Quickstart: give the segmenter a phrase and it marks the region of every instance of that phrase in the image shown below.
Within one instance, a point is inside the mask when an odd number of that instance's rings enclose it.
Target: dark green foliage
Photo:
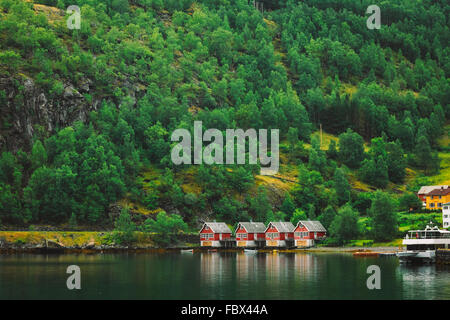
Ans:
[[[388,170],[389,180],[395,183],[403,183],[406,173],[405,169],[407,162],[405,158],[403,150],[399,141],[391,142],[386,145]]]
[[[310,220],[316,220],[316,217],[315,208],[313,204],[308,204],[308,209],[307,213],[309,221]]]
[[[439,172],[439,159],[436,153],[433,152],[431,148],[428,140],[425,135],[421,135],[417,140],[416,146],[414,150],[414,164],[420,168],[424,169],[427,174],[431,174]]]
[[[373,193],[367,192],[362,192],[358,193],[356,198],[352,204],[353,207],[362,215],[367,215],[372,203]]]
[[[334,187],[340,205],[347,203],[350,199],[350,192],[351,188],[349,183],[342,169],[338,167],[335,171],[333,179]]]
[[[348,166],[352,168],[358,168],[364,158],[364,142],[362,138],[358,133],[354,132],[349,128],[346,132],[339,135],[339,159]]]
[[[359,233],[358,224],[358,213],[349,205],[345,205],[340,209],[334,218],[331,224],[329,229],[330,233],[330,237],[335,240],[339,244],[344,244],[353,239],[357,238]]]
[[[198,214],[207,210],[230,222],[249,215],[262,221],[282,216],[272,206],[264,189],[251,196],[259,166],[201,166],[189,173],[201,189],[199,194],[185,192],[182,187],[183,179],[178,173],[187,166],[174,166],[170,159],[171,133],[177,128],[193,129],[194,120],[202,120],[205,128],[280,129],[282,145],[286,140],[289,164],[298,165],[302,160],[298,181],[280,209],[290,218],[296,208],[312,217],[322,216],[329,206],[337,207],[351,200],[356,210],[365,215],[370,202],[370,194],[352,194],[345,176],[338,167],[344,165],[357,170],[364,181],[379,188],[385,188],[389,181],[399,184],[404,182],[406,161],[429,175],[439,171],[436,140],[442,133],[450,111],[450,52],[446,47],[449,32],[446,4],[442,1],[402,1],[383,3],[383,29],[373,32],[365,27],[367,2],[326,0],[284,1],[264,1],[267,11],[263,16],[247,1],[80,0],[75,3],[83,9],[81,30],[67,30],[63,20],[50,22],[43,13],[36,13],[31,3],[24,1],[0,0],[0,74],[17,82],[13,104],[17,111],[24,107],[23,87],[19,80],[28,76],[57,106],[68,82],[79,90],[88,80],[92,84],[83,97],[94,106],[85,122],[47,132],[34,126],[33,145],[21,150],[7,142],[0,158],[1,220],[8,223],[47,223],[66,222],[74,216],[79,224],[106,224],[109,205],[126,196],[152,210],[159,207],[182,212],[184,220],[194,223]],[[332,140],[326,154],[313,137],[309,151],[304,146],[319,125],[340,138],[338,147]],[[136,178],[142,168],[165,169],[159,183],[144,190]],[[38,0],[34,2],[65,9],[73,3],[67,0]],[[1,122],[2,135],[8,135],[13,123],[7,111]],[[10,93],[1,90],[0,106],[10,103]],[[370,153],[364,153],[364,140],[371,143]]]
[[[396,183],[402,183],[405,176],[406,160],[404,156],[403,150],[399,141],[386,143],[384,135],[382,138],[376,138],[372,139],[369,155],[369,159],[365,159],[359,172],[363,181],[379,188],[385,188],[389,180]]]
[[[249,199],[250,205],[250,212],[254,218],[255,221],[263,221],[270,220],[269,218],[273,216],[273,211],[267,197],[267,191],[262,185],[258,190],[256,197]]]
[[[314,216],[317,216],[327,205],[336,205],[337,203],[336,194],[333,189],[328,189],[324,184],[323,178],[319,172],[315,171],[308,171],[306,167],[302,163],[299,167],[298,181],[292,190],[291,194],[295,203],[296,207],[308,213],[308,216],[313,214],[314,209]]]
[[[11,188],[10,186],[0,182],[0,221],[3,223],[19,223],[28,222],[30,219],[28,212],[22,208],[22,205],[18,196]]]
[[[69,223],[69,227],[73,229],[77,227],[78,223],[77,224],[77,219],[75,213],[72,213],[68,223]]]
[[[297,209],[296,209],[293,214],[291,219],[289,220],[295,225],[301,220],[308,220],[308,218],[306,214],[303,210]]]
[[[31,159],[32,169],[34,170],[45,165],[46,165],[47,159],[47,155],[46,151],[41,142],[39,140],[34,143],[31,154],[30,161]]]
[[[415,211],[422,208],[422,201],[418,198],[417,194],[410,192],[405,192],[399,199],[399,209],[405,211]]]
[[[331,140],[327,151],[326,150],[327,157],[332,159],[336,160],[338,156],[338,153],[335,140]]]
[[[284,213],[289,217],[291,217],[295,210],[295,205],[289,193],[286,193],[285,199],[284,200],[280,208],[280,210]]]
[[[119,216],[115,222],[115,228],[113,234],[113,240],[118,244],[127,245],[131,244],[136,241],[136,235],[135,233],[137,230],[136,224],[133,222],[129,213],[127,210],[122,210]]]
[[[241,221],[242,213],[241,209],[242,205],[237,201],[233,199],[227,198],[229,197],[224,197],[215,203],[214,208],[215,213],[220,221],[224,221],[230,223],[236,222],[237,221]]]
[[[360,175],[363,181],[372,185],[379,188],[386,188],[388,181],[388,170],[386,162],[381,155],[376,160],[372,159],[366,159],[362,164],[360,171]]]
[[[372,236],[375,241],[390,241],[396,237],[398,229],[397,216],[396,209],[396,205],[394,201],[389,194],[381,191],[376,191],[374,196],[370,210],[370,220],[371,232]]]
[[[265,225],[267,225],[271,222],[276,221],[286,221],[287,219],[287,218],[286,214],[280,211],[278,211],[275,213],[274,213],[271,211],[270,211],[266,218],[265,222]]]
[[[309,169],[317,171],[323,173],[326,165],[326,158],[325,154],[320,148],[320,144],[319,140],[315,137],[313,137],[311,143],[311,148],[309,151],[309,160],[308,165]]]
[[[323,212],[318,218],[318,219],[327,230],[329,229],[336,215],[336,213],[335,209],[331,206],[327,206]]]
[[[165,247],[176,243],[178,234],[188,231],[188,227],[180,215],[174,214],[169,215],[163,211],[157,214],[156,220],[150,218],[146,220],[143,226],[143,231],[153,233],[152,238],[159,246]]]

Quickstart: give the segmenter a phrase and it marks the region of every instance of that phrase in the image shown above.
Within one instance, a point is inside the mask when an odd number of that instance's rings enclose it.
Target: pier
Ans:
[[[450,264],[450,249],[440,249],[436,250],[436,263],[439,264]]]

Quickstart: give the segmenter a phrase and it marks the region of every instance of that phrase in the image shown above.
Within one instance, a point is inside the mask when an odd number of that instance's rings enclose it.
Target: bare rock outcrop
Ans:
[[[12,78],[0,78],[0,107],[1,111],[0,132],[0,149],[5,148],[14,152],[21,148],[29,149],[31,144],[32,139],[38,129],[52,134],[56,128],[62,128],[71,125],[78,120],[82,121],[86,120],[90,111],[98,108],[99,100],[93,99],[90,103],[83,94],[90,92],[92,83],[89,79],[82,79],[81,84],[78,88],[68,82],[63,83],[64,89],[60,95],[52,94],[36,85],[34,80],[22,74],[22,75]]]

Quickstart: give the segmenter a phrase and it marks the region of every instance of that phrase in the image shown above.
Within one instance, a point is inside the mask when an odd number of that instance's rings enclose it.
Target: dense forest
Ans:
[[[315,219],[348,238],[354,237],[358,216],[371,216],[369,228],[375,235],[381,224],[396,233],[395,211],[421,208],[414,193],[427,176],[439,173],[440,163],[439,152],[449,152],[437,140],[443,135],[450,113],[450,60],[449,3],[443,0],[397,1],[347,0],[259,1],[265,5],[257,8],[247,0],[36,0],[0,0],[0,205],[0,224],[24,226],[34,224],[101,226],[111,225],[111,206],[129,201],[145,208],[148,216],[163,211],[170,215],[179,215],[193,228],[207,218],[231,223],[252,219],[256,221]],[[177,128],[193,129],[193,123],[200,120],[205,128],[280,129],[282,170],[289,168],[295,183],[276,200],[271,197],[272,191],[256,181],[260,165],[174,165],[170,160],[171,134]],[[65,8],[75,4],[81,8],[81,26],[80,30],[67,28]],[[377,3],[381,9],[381,29],[368,30],[366,8]],[[325,148],[317,132],[319,128],[336,137]],[[369,192],[352,187],[348,179],[355,177],[372,188]],[[408,167],[419,173],[415,179],[405,181]],[[181,185],[188,177],[196,187],[189,191]],[[391,189],[392,184],[404,186],[398,193]],[[145,178],[152,174],[158,176],[150,182]],[[30,96],[35,102],[30,109]]]

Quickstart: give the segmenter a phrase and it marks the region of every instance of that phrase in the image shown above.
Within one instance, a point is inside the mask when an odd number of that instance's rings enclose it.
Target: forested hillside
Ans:
[[[118,207],[127,207],[136,217],[154,218],[161,211],[180,215],[192,228],[205,218],[231,222],[251,219],[261,221],[319,217],[326,227],[377,212],[417,209],[421,206],[412,192],[427,182],[450,183],[448,173],[436,179],[443,161],[448,161],[448,119],[450,115],[450,38],[449,23],[450,5],[444,0],[353,1],[347,0],[264,1],[264,13],[247,0],[36,0],[0,0],[0,224],[26,226],[31,224],[109,226]],[[204,128],[280,129],[281,170],[275,177],[259,176],[259,165],[174,165],[170,160],[171,134],[177,128],[192,129],[195,120],[201,120]],[[371,3],[381,6],[382,29],[368,30],[366,9]],[[65,8],[75,4],[81,8],[81,29],[69,30]]]

